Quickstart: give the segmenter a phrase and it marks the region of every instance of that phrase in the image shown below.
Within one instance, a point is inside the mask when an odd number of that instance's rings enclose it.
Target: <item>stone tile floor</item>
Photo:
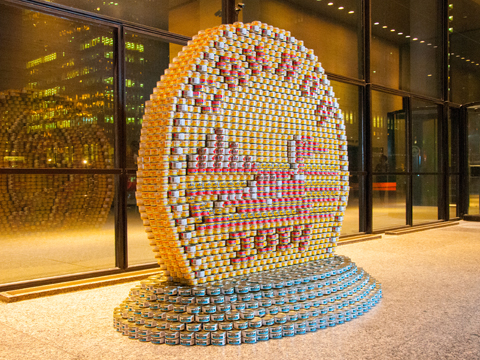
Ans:
[[[200,348],[172,347],[132,341],[112,329],[112,311],[126,296],[135,283],[130,283],[8,304],[0,302],[0,359],[165,359],[295,359],[480,359],[480,223],[461,222],[461,225],[398,236],[386,236],[382,239],[341,246],[336,253],[346,255],[382,283],[384,297],[378,306],[365,315],[349,323],[302,336],[251,345]]]

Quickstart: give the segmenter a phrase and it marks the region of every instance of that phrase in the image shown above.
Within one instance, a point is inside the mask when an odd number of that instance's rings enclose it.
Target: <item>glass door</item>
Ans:
[[[377,91],[372,91],[372,122],[371,126],[372,152],[372,203],[373,227],[374,231],[405,226],[407,225],[407,192],[409,179],[407,161],[407,142],[406,110],[404,106],[404,99],[400,96],[384,93]]]
[[[475,105],[467,108],[467,140],[468,160],[467,164],[468,174],[468,205],[467,214],[480,214],[480,105]]]

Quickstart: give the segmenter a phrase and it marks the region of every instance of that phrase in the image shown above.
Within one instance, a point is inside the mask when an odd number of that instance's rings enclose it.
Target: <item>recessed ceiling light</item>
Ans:
[[[409,35],[404,36],[407,38],[408,38],[412,37]]]
[[[374,25],[379,25],[379,22],[375,22]]]
[[[429,77],[430,77],[433,75],[431,74],[426,75]]]
[[[331,2],[326,5],[331,6],[333,5],[333,2]]]
[[[420,42],[420,43],[424,43],[426,41],[423,40],[421,41]]]
[[[389,31],[394,32],[395,32],[395,29],[392,29]]]
[[[426,45],[430,46],[433,44],[429,43]]]
[[[384,29],[388,27],[387,26],[383,26]]]
[[[347,13],[352,14],[355,12],[352,10]]]
[[[345,7],[341,6],[337,8],[340,10],[343,10],[344,8]]]
[[[403,35],[403,32],[399,32],[398,35]]]
[[[416,41],[418,40],[418,38],[414,38],[411,40]]]

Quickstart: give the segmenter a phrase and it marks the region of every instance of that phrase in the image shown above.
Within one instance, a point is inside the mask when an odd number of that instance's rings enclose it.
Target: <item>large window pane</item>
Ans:
[[[360,162],[361,150],[359,131],[360,120],[359,113],[359,87],[354,85],[347,84],[336,81],[330,81],[341,109],[344,115],[348,145],[349,168],[350,172],[357,171],[362,171]]]
[[[142,120],[145,109],[145,101],[149,100],[152,92],[164,71],[168,66],[170,62],[177,54],[181,49],[180,45],[172,44],[130,31],[125,33],[125,38],[127,42],[131,42],[137,44],[142,51],[137,50],[137,47],[126,48],[126,111],[127,133],[127,155],[126,164],[127,168],[136,168],[136,158],[138,153]]]
[[[459,176],[457,175],[451,175],[449,178],[449,218],[452,219],[457,217],[458,215],[458,204]]]
[[[354,0],[345,0],[341,3],[335,3],[326,1],[294,0],[285,1],[281,0],[248,0],[242,1],[245,5],[240,14],[239,20],[246,23],[257,20],[279,28],[291,31],[292,35],[298,39],[304,41],[306,47],[313,49],[326,71],[355,78],[361,78],[363,68],[360,62],[362,51],[360,46],[361,12],[361,2]]]
[[[426,102],[413,99],[412,102],[412,173],[425,172],[437,172],[437,136],[438,126],[439,108],[437,105]]]
[[[468,214],[480,214],[480,106],[468,108],[468,161],[469,183],[469,203]]]
[[[473,0],[457,0],[455,1],[449,1],[448,17],[449,21],[448,27],[449,31],[449,52],[450,100],[462,104],[476,101],[480,101],[480,2]]]
[[[406,198],[407,182],[408,176],[404,175],[373,175],[373,194],[372,198],[373,206],[373,226],[374,230],[397,227],[406,225]]]
[[[438,220],[438,179],[438,175],[413,175],[412,180],[412,202],[413,225],[430,221]]]
[[[0,41],[2,48],[0,55],[0,153],[0,167],[17,168],[111,168],[113,164],[114,139],[113,124],[114,119],[113,98],[113,37],[111,29],[87,23],[58,18],[37,12],[0,4]]]
[[[128,265],[146,264],[155,262],[155,254],[152,250],[152,248],[149,244],[148,236],[145,232],[145,228],[143,225],[143,221],[138,210],[135,194],[137,183],[137,177],[134,175],[128,175],[127,182],[127,228],[128,250]]]
[[[171,0],[167,1],[135,0],[99,1],[85,0],[54,0],[53,2],[126,21],[140,24],[165,30],[187,36],[192,36],[198,33],[198,31],[220,25],[222,21],[222,14],[221,10],[222,4],[221,0]]]
[[[372,32],[371,55],[371,78],[372,82],[393,88],[400,89],[434,97],[441,98],[442,41],[440,0],[407,1],[403,0],[372,0]]]
[[[461,112],[460,108],[449,108],[448,117],[448,142],[449,140],[448,148],[448,155],[449,171],[452,173],[459,173],[459,156],[460,158],[459,149],[459,125],[461,121]]]
[[[402,97],[383,93],[376,91],[372,91],[372,153],[373,171],[378,173],[397,172],[406,172],[406,131],[405,112]]]
[[[138,154],[145,100],[150,100],[150,94],[171,61],[181,49],[180,45],[172,44],[130,31],[125,33],[126,39],[142,45],[144,52],[138,53],[127,49],[126,54],[126,110],[127,132],[127,156],[126,160],[127,168],[137,168],[136,159]],[[128,262],[130,266],[155,262],[155,257],[144,229],[143,223],[135,201],[136,175],[129,175],[127,181],[127,228],[128,250]]]
[[[342,226],[341,235],[347,235],[354,234],[359,232],[359,205],[360,191],[359,176],[350,176],[349,181],[349,195],[347,207],[345,213],[344,220]]]
[[[17,174],[0,176],[0,238],[1,242],[0,261],[0,283],[5,283],[115,267],[114,214],[113,210],[114,188],[114,175],[41,175]]]

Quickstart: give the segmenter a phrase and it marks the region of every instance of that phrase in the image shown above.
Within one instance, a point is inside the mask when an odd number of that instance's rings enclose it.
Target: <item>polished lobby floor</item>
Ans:
[[[383,239],[341,246],[337,252],[348,256],[383,284],[384,297],[379,305],[363,316],[349,323],[306,335],[251,345],[199,348],[171,347],[129,340],[112,329],[112,311],[126,296],[135,283],[131,283],[8,304],[0,303],[0,359],[165,359],[302,359],[480,359],[480,223],[461,222],[461,225],[398,236],[384,236]]]

